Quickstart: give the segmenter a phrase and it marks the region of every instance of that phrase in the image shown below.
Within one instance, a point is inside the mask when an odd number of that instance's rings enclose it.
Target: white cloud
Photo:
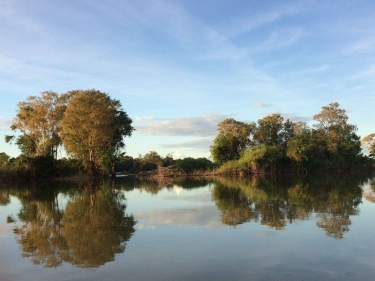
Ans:
[[[258,108],[269,107],[273,106],[271,105],[273,104],[265,103],[255,103],[254,106]]]
[[[274,111],[275,112],[271,112],[265,113],[265,117],[266,116],[274,114],[280,114],[284,119],[285,120],[289,119],[290,121],[295,122],[308,122],[313,120],[312,117],[302,116],[297,115],[293,114],[285,114],[280,112]]]
[[[213,142],[213,137],[208,137],[210,138],[201,138],[196,140],[192,140],[184,142],[168,144],[161,144],[160,146],[163,148],[190,148],[198,150],[207,151],[209,150]]]
[[[144,116],[140,117],[136,116],[134,121],[137,122],[141,122],[147,120],[152,120],[155,118],[151,116]]]
[[[310,117],[294,115],[295,114],[281,114],[282,116],[285,120],[288,119],[293,122],[307,122],[312,121],[312,118]]]
[[[173,159],[178,160],[176,159],[181,159],[185,158],[185,155],[183,154],[178,150],[177,150],[172,153]]]
[[[170,119],[161,119],[145,118],[139,117],[134,124],[138,134],[152,135],[165,136],[193,136],[206,137],[215,135],[217,133],[216,130],[217,124],[229,117],[225,115],[214,113],[195,117],[191,117]]]
[[[0,116],[0,130],[10,130],[10,128],[12,121],[5,118],[6,117]]]

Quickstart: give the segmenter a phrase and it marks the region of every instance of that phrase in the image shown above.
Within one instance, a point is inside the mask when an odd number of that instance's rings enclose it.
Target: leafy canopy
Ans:
[[[96,90],[81,90],[75,92],[67,107],[62,120],[62,140],[67,153],[80,160],[89,174],[94,174],[106,167],[109,163],[124,146],[123,137],[130,136],[134,129],[131,125],[132,121],[122,109],[120,101],[112,99],[106,94]]]

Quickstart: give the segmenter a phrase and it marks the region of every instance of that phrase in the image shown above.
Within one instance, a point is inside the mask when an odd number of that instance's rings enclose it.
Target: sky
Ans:
[[[0,151],[15,157],[20,153],[16,146],[5,143],[4,136],[15,134],[10,129],[10,125],[17,112],[17,102],[25,101],[28,96],[51,90],[60,93],[78,89],[97,89],[120,101],[136,129],[132,137],[126,139],[126,153],[134,157],[155,150],[162,156],[171,153],[176,157],[210,157],[209,149],[216,134],[216,125],[228,117],[244,122],[254,122],[275,112],[292,121],[304,121],[311,125],[313,115],[320,112],[321,107],[337,101],[347,112],[350,123],[357,125],[359,135],[363,137],[375,131],[375,0],[314,1],[196,0],[89,0],[69,0],[59,1],[37,0],[0,0]]]

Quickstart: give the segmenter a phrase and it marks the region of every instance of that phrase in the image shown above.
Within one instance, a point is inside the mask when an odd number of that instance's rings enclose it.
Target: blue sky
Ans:
[[[311,124],[312,116],[320,111],[321,107],[337,101],[348,112],[349,122],[358,126],[358,132],[362,137],[375,131],[375,1],[272,1],[150,0],[96,1],[0,0],[0,150],[14,156],[18,155],[18,149],[4,142],[4,135],[12,134],[8,127],[16,114],[17,103],[46,90],[62,93],[76,89],[98,89],[121,101],[123,108],[133,120],[136,133],[126,141],[128,155],[135,156],[154,150],[163,156],[172,152],[177,156],[208,157],[210,145],[216,134],[216,125],[226,118],[232,117],[240,121],[256,121],[271,113],[279,113],[293,121],[305,121]]]

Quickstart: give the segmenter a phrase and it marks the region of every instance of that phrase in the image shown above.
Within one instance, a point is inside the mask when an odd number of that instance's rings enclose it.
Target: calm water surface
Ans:
[[[0,281],[48,280],[275,280],[375,280],[375,196],[374,179],[367,176],[352,175],[345,177],[300,177],[233,179],[223,178],[212,180],[171,180],[158,182],[125,179],[103,182],[36,184],[25,186],[0,185]]]

